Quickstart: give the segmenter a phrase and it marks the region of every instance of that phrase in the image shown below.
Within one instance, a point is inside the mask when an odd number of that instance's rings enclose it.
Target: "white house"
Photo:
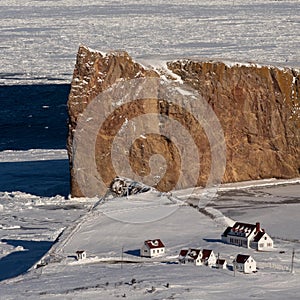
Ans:
[[[226,243],[235,245],[247,248],[251,247],[257,250],[270,250],[273,246],[273,241],[270,236],[266,234],[264,229],[261,229],[259,221],[255,225],[251,224],[236,222],[233,226],[226,229],[221,236],[222,241]]]
[[[201,257],[202,264],[209,266],[215,265],[216,263],[216,257],[212,250],[204,249],[202,251],[202,259]]]
[[[233,266],[237,271],[245,273],[251,273],[256,271],[256,262],[250,255],[246,255],[238,254],[234,261],[233,262]]]
[[[221,269],[226,269],[227,267],[227,263],[225,259],[217,259],[216,262],[216,268]]]
[[[216,258],[212,250],[204,249],[203,250],[195,248],[190,248],[188,249],[182,249],[179,254],[178,259],[181,264],[191,263],[197,266],[202,265],[213,266],[216,262]]]
[[[156,257],[164,254],[165,252],[165,246],[160,239],[157,239],[153,240],[149,240],[145,241],[141,248],[140,253],[141,256],[146,257]]]
[[[202,260],[201,262],[202,254],[201,249],[191,248],[187,249],[183,249],[180,251],[178,259],[181,264],[191,263],[198,266],[198,265],[202,265]]]
[[[253,248],[259,251],[267,251],[273,248],[273,241],[269,235],[266,232],[262,231],[258,233],[251,242],[250,244],[251,248]]]
[[[77,260],[81,260],[86,258],[86,251],[82,250],[78,250],[77,252],[76,250],[76,254]]]

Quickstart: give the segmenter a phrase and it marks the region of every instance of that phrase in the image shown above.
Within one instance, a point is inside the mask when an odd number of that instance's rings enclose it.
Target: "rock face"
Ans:
[[[226,167],[222,182],[231,182],[268,178],[292,178],[300,176],[300,73],[296,70],[246,64],[235,64],[229,65],[222,62],[182,60],[167,62],[163,67],[147,68],[137,63],[125,52],[114,52],[103,54],[81,46],[78,52],[68,103],[69,120],[68,152],[70,161],[71,183],[71,195],[75,197],[95,195],[82,190],[82,185],[89,186],[88,178],[77,176],[79,168],[75,166],[76,146],[74,139],[78,123],[87,106],[101,93],[108,90],[113,84],[126,80],[152,77],[164,80],[182,82],[195,90],[207,101],[217,117],[223,129],[226,146]],[[118,106],[112,113],[106,116],[97,133],[93,153],[97,171],[93,176],[99,177],[107,187],[117,175],[111,157],[114,138],[123,128],[125,124],[144,114],[156,114],[159,128],[153,128],[153,133],[135,139],[131,146],[126,149],[130,166],[134,172],[143,178],[151,173],[151,156],[159,154],[164,157],[165,174],[153,185],[161,191],[173,190],[182,174],[181,168],[184,163],[182,156],[183,150],[167,137],[160,133],[164,117],[172,118],[181,124],[192,136],[199,155],[199,161],[189,166],[188,171],[200,166],[195,185],[205,185],[211,171],[212,156],[208,137],[192,114],[187,113],[185,109],[190,104],[183,101],[182,106],[171,105],[168,101],[159,97],[153,97],[133,105],[132,102]],[[192,186],[187,178],[179,188]],[[104,106],[112,100],[108,98],[100,104]],[[84,171],[89,173],[89,167]],[[161,92],[157,89],[157,96]],[[143,123],[138,127],[144,127]],[[157,88],[154,84],[153,89]]]

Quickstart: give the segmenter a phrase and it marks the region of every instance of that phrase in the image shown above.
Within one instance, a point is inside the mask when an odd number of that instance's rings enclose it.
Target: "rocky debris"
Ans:
[[[119,197],[129,196],[132,195],[147,192],[151,190],[151,187],[145,185],[139,182],[137,182],[127,178],[116,177],[112,182],[110,186],[110,191],[115,195]]]
[[[196,90],[211,106],[223,128],[226,144],[226,169],[222,182],[231,182],[269,178],[291,178],[300,177],[300,72],[294,69],[248,64],[228,63],[212,61],[178,60],[168,62],[160,68],[147,68],[136,62],[125,52],[113,52],[105,54],[80,46],[78,53],[68,102],[69,122],[68,150],[71,176],[71,196],[76,197],[84,196],[77,181],[74,159],[76,148],[74,144],[74,135],[79,118],[94,98],[117,82],[124,80],[155,77],[164,80],[182,82]],[[205,185],[209,175],[211,163],[210,144],[204,131],[190,114],[186,113],[182,107],[171,105],[163,99],[147,99],[151,101],[139,101],[138,105],[132,106],[131,103],[119,106],[112,114],[107,116],[99,131],[95,145],[95,161],[99,175],[107,187],[118,176],[111,161],[112,144],[115,136],[123,127],[125,123],[140,115],[152,113],[174,119],[184,125],[191,134],[198,149],[200,165],[199,177],[196,185]],[[180,176],[181,152],[172,141],[155,132],[136,139],[128,151],[130,167],[142,177],[148,175],[151,167],[149,161],[152,156],[158,154],[163,156],[166,162],[165,175],[154,186],[161,191],[173,190]],[[109,98],[102,103],[104,108],[111,102]],[[185,187],[189,187],[188,179]],[[191,104],[185,103],[187,108]]]

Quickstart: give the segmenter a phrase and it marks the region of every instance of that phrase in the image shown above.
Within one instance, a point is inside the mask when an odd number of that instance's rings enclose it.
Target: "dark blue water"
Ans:
[[[32,85],[0,86],[0,151],[7,150],[50,149],[66,149],[67,127],[67,100],[70,88],[69,84],[50,84],[48,85]],[[40,196],[54,196],[58,194],[66,197],[69,193],[69,166],[67,158],[62,160],[43,160],[28,162],[0,162],[0,191],[20,191]]]
[[[70,88],[70,84],[50,84],[48,85],[27,85],[5,86],[0,86],[0,151],[7,150],[25,150],[37,148],[44,149],[62,149],[66,148],[67,129],[67,99]]]

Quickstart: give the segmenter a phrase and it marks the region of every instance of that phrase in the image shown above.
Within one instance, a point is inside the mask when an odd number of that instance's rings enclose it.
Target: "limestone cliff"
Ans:
[[[68,150],[70,162],[71,182],[71,195],[75,197],[86,195],[80,188],[74,167],[74,135],[78,121],[88,105],[102,92],[121,80],[152,77],[181,81],[196,90],[210,105],[217,117],[223,129],[226,143],[226,169],[222,182],[229,182],[268,178],[291,178],[300,176],[300,74],[297,70],[249,64],[227,64],[222,62],[210,61],[179,60],[166,63],[165,68],[147,68],[136,62],[125,52],[114,52],[103,54],[81,46],[79,49],[68,102],[69,122]],[[121,105],[111,114],[107,116],[98,133],[95,142],[95,159],[97,171],[107,187],[117,174],[111,161],[110,154],[114,137],[121,130],[124,123],[142,114],[149,113],[171,117],[182,124],[191,134],[198,150],[201,166],[197,180],[197,185],[205,185],[210,170],[211,160],[210,147],[206,134],[192,116],[176,105],[170,105],[166,100],[153,98],[146,102],[140,101],[138,105]],[[159,154],[164,156],[166,163],[166,173],[155,186],[164,192],[176,187],[176,182],[181,175],[179,166],[183,163],[179,150],[169,139],[155,133],[136,139],[128,151],[130,166],[134,171],[142,176],[149,174],[149,160],[152,155]]]

